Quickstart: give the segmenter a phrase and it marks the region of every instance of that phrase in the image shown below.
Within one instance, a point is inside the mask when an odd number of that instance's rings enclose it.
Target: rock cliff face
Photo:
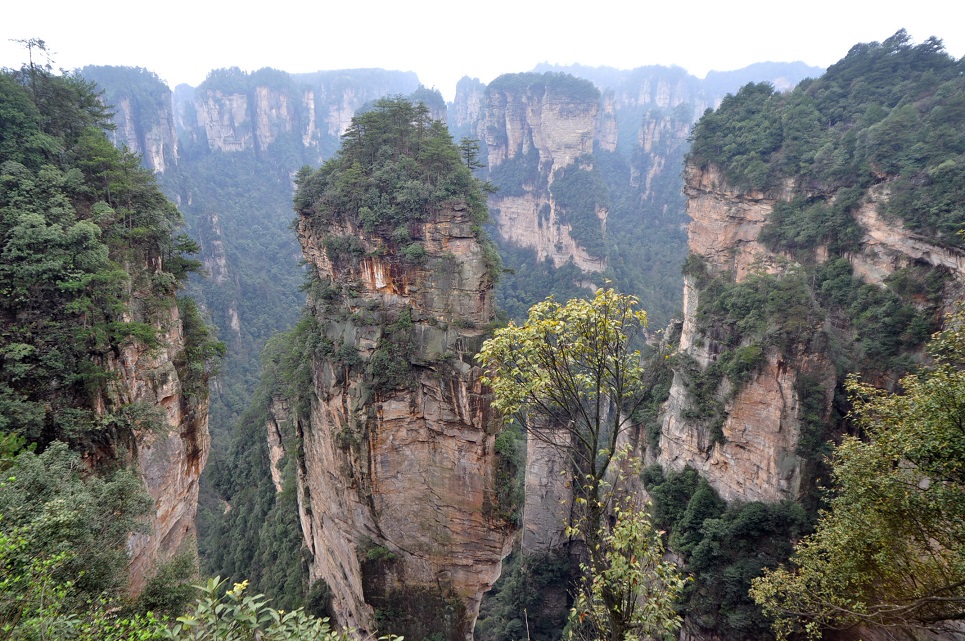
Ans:
[[[126,147],[136,154],[142,154],[145,165],[156,172],[162,173],[178,164],[178,147],[170,91],[165,92],[166,99],[155,112],[142,117],[130,97],[123,97],[114,103],[114,122],[117,128],[109,134],[116,147]]]
[[[134,533],[128,541],[130,586],[133,593],[139,592],[158,564],[196,544],[195,518],[198,503],[199,479],[206,463],[210,448],[208,428],[208,402],[206,393],[190,393],[184,386],[185,338],[177,306],[172,303],[168,311],[160,314],[154,324],[160,332],[160,348],[150,349],[140,344],[129,345],[104,365],[117,376],[100,402],[102,410],[137,404],[160,408],[160,424],[155,429],[135,431],[131,454],[155,506],[147,518],[148,533]]]
[[[731,383],[723,381],[720,396],[728,397],[722,442],[714,442],[710,434],[686,417],[693,401],[683,375],[676,373],[663,415],[658,462],[678,470],[688,465],[699,470],[726,500],[771,501],[796,498],[801,487],[801,462],[795,452],[800,435],[801,409],[796,382],[804,374],[818,379],[830,404],[836,373],[827,353],[806,353],[791,361],[772,348],[767,352],[765,362],[735,394],[726,394]],[[730,272],[739,283],[755,272],[779,273],[794,266],[792,258],[769,251],[758,239],[777,199],[793,194],[793,184],[785,184],[785,193],[770,197],[730,189],[716,169],[701,171],[691,166],[685,172],[690,252],[703,258],[712,273]],[[885,279],[897,270],[918,263],[947,269],[952,278],[946,296],[949,307],[961,294],[965,279],[965,251],[937,246],[891,222],[884,221],[877,212],[878,203],[889,196],[887,183],[872,188],[854,215],[863,232],[858,249],[847,256],[857,275],[867,282],[883,287]],[[715,340],[698,330],[697,317],[699,292],[692,277],[685,278],[683,325],[679,348],[705,369],[722,350]],[[815,249],[815,260],[822,261],[827,253],[821,247]]]
[[[362,70],[291,75],[273,70],[263,70],[250,75],[235,69],[218,71],[197,89],[175,94],[183,137],[206,140],[207,151],[238,152],[252,149],[263,154],[274,144],[283,139],[307,162],[319,163],[338,147],[339,138],[348,126],[357,110],[367,103],[389,93],[407,94],[419,87],[415,74],[377,70]]]
[[[171,91],[163,81],[150,71],[139,68],[107,66],[88,66],[79,71],[86,80],[95,82],[102,93],[101,98],[113,113],[114,130],[107,133],[114,145],[120,148],[125,147],[136,154],[142,155],[144,165],[160,174],[177,166],[179,158],[178,139]]]
[[[338,221],[322,227],[304,213],[297,228],[305,256],[326,293],[314,295],[310,304],[321,340],[334,348],[313,358],[310,412],[295,419],[303,450],[298,471],[300,518],[309,554],[311,580],[324,579],[333,591],[333,607],[340,624],[358,628],[363,635],[380,627],[417,638],[440,632],[448,639],[470,639],[481,597],[499,575],[501,558],[508,552],[508,529],[493,498],[494,428],[487,391],[472,360],[483,339],[482,327],[493,319],[491,277],[466,206],[457,204],[432,214],[425,222],[409,224],[409,235],[423,244],[427,256],[418,264],[408,263],[390,240]],[[363,249],[354,259],[333,253],[326,237],[359,238]],[[405,370],[386,382],[385,349],[402,349]]]
[[[593,151],[598,129],[605,131],[604,140],[611,144],[613,112],[600,109],[599,96],[588,83],[580,92],[571,91],[569,86],[542,81],[543,76],[521,74],[502,77],[519,81],[502,83],[497,80],[486,89],[485,121],[480,126],[488,151],[488,162],[492,176],[499,176],[502,167],[503,177],[495,180],[503,189],[489,199],[500,237],[509,243],[534,249],[540,259],[550,259],[556,267],[571,260],[585,272],[597,272],[605,268],[603,255],[593,255],[573,237],[573,225],[567,222],[550,188],[560,171],[583,159],[584,169],[592,169],[585,161]],[[600,226],[605,227],[607,210],[597,206],[594,212]],[[575,83],[585,82],[570,78]]]

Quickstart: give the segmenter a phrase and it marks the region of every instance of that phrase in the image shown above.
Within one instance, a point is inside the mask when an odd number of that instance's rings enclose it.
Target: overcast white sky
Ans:
[[[429,0],[404,2],[400,0],[278,0],[257,3],[198,0],[162,0],[158,2],[51,0],[37,4],[16,0],[5,6],[0,31],[0,66],[19,67],[27,52],[9,39],[42,38],[54,53],[55,67],[71,69],[89,64],[142,66],[154,71],[172,87],[178,83],[199,84],[211,69],[232,66],[251,71],[268,66],[292,72],[369,67],[415,71],[425,86],[435,86],[451,101],[457,80],[466,74],[487,82],[501,73],[527,71],[540,62],[612,66],[627,69],[650,64],[679,65],[700,78],[709,70],[732,70],[760,61],[798,61],[825,67],[843,57],[854,43],[883,40],[904,27],[917,43],[932,35],[942,38],[949,53],[958,58],[965,56],[965,4],[958,0],[798,0],[662,1],[644,0],[596,0],[589,2],[513,0]]]

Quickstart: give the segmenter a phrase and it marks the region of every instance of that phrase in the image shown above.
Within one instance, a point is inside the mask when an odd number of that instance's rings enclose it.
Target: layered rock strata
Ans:
[[[493,319],[492,278],[466,206],[458,203],[431,214],[426,221],[408,224],[410,237],[422,245],[426,254],[419,263],[408,262],[391,240],[340,221],[321,226],[309,211],[300,218],[297,231],[306,259],[326,294],[316,294],[310,304],[322,342],[334,348],[313,358],[309,413],[294,417],[302,449],[298,474],[300,519],[310,559],[310,578],[325,580],[333,592],[333,608],[340,623],[367,635],[383,624],[386,630],[419,638],[439,633],[449,639],[470,639],[482,595],[499,576],[501,559],[508,552],[509,530],[494,501],[494,423],[489,407],[490,396],[472,359],[483,341],[483,327]],[[350,259],[331,251],[333,237],[359,239],[362,250]],[[386,381],[386,349],[401,349],[405,369]]]
[[[771,347],[762,366],[732,395],[727,379],[722,382],[719,396],[727,398],[722,443],[687,416],[693,402],[684,376],[676,372],[663,415],[657,462],[677,470],[689,465],[698,470],[726,500],[771,501],[796,498],[801,487],[801,461],[796,453],[802,421],[796,382],[804,373],[819,380],[829,404],[833,394],[836,372],[827,355],[806,353],[791,361]],[[795,186],[787,183],[782,194],[743,193],[730,189],[716,168],[701,171],[690,165],[685,172],[690,252],[703,258],[712,273],[731,272],[738,283],[754,272],[780,273],[794,265],[792,257],[771,252],[758,239],[778,198],[790,198]],[[890,221],[884,221],[877,207],[888,195],[888,184],[874,186],[853,214],[864,233],[857,250],[847,254],[856,274],[868,283],[884,286],[885,279],[895,271],[916,263],[945,268],[952,278],[948,303],[960,295],[965,284],[965,251],[938,246]],[[705,369],[723,349],[712,338],[700,332],[697,321],[699,291],[689,276],[684,284],[684,317],[679,349]],[[814,249],[817,262],[826,259],[827,251],[820,247]]]

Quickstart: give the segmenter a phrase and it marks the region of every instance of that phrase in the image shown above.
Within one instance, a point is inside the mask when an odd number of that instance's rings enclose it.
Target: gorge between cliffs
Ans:
[[[940,430],[903,437],[904,399],[956,386],[962,369],[954,343],[965,291],[965,109],[962,65],[931,40],[915,45],[903,31],[884,41],[858,45],[827,70],[774,62],[698,79],[673,66],[626,71],[545,65],[490,81],[463,78],[450,104],[411,73],[372,69],[296,74],[217,69],[200,86],[170,89],[149,70],[89,66],[71,78],[30,67],[0,75],[0,359],[0,565],[13,582],[0,584],[0,626],[87,625],[75,638],[108,638],[109,625],[171,627],[195,602],[198,577],[220,576],[206,594],[223,601],[264,593],[265,621],[289,611],[317,626],[325,616],[356,640],[399,634],[412,641],[550,641],[587,632],[593,581],[621,565],[614,555],[592,573],[593,545],[611,545],[630,515],[640,514],[658,554],[646,587],[680,585],[666,613],[671,636],[686,641],[789,639],[959,641],[965,543],[959,440]],[[631,399],[603,396],[601,415],[621,426],[618,463],[598,478],[615,490],[600,513],[599,539],[579,529],[587,479],[572,425],[551,425],[554,407],[503,414],[479,354],[500,330],[525,331],[532,307],[550,297],[558,304],[610,292],[640,303],[650,322],[629,348],[643,375]],[[861,529],[896,544],[876,547],[849,530],[840,574],[807,574],[835,553],[825,534],[845,497],[866,508],[843,464],[854,451],[888,442],[889,433],[903,446],[875,475],[909,474],[907,504],[874,512]],[[35,595],[57,588],[59,609],[34,612]],[[778,577],[801,594],[782,594],[767,577]],[[932,414],[956,422],[948,402]],[[595,449],[589,459],[609,461],[613,451]],[[638,580],[627,603],[643,604]],[[923,523],[924,539],[900,524]],[[585,385],[578,375],[557,385]]]

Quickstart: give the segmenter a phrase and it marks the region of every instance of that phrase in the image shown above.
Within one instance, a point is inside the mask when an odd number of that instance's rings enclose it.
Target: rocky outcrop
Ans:
[[[202,94],[195,103],[199,128],[203,128],[208,145],[211,150],[231,152],[243,151],[254,146],[254,131],[251,121],[248,97],[245,93],[224,94],[218,90]]]
[[[790,360],[771,347],[762,366],[735,392],[725,378],[717,394],[726,400],[723,439],[715,439],[687,415],[694,404],[684,376],[677,371],[662,416],[662,430],[657,461],[672,468],[695,467],[727,500],[772,501],[796,498],[801,487],[801,461],[795,453],[802,423],[797,382],[803,374],[819,381],[830,404],[837,376],[828,354],[805,352]],[[779,194],[744,193],[730,188],[716,169],[699,170],[690,165],[686,171],[687,212],[691,219],[688,234],[690,252],[702,258],[712,274],[731,273],[738,283],[757,271],[778,274],[795,265],[791,256],[773,253],[759,241],[759,235],[778,199],[792,197],[795,185],[788,183]],[[874,186],[853,214],[864,233],[857,250],[846,255],[856,274],[867,282],[883,286],[886,278],[897,270],[918,263],[946,269],[958,283],[949,288],[948,304],[960,296],[965,278],[965,252],[955,248],[938,246],[882,217],[877,206],[888,197],[888,183]],[[692,277],[684,278],[684,317],[679,351],[693,358],[702,369],[708,367],[722,350],[712,337],[701,333],[696,322],[700,294]],[[813,258],[818,261],[826,259],[826,249],[817,247]]]
[[[237,152],[248,150],[264,153],[272,145],[283,139],[307,162],[318,163],[332,154],[356,112],[367,103],[389,94],[409,94],[419,86],[416,74],[377,70],[353,70],[296,74],[265,70],[248,75],[236,69],[218,71],[193,92],[183,91],[178,94],[178,111],[185,136],[206,141],[208,151]]]
[[[207,394],[185,389],[185,372],[180,368],[185,361],[185,338],[177,307],[172,300],[168,309],[155,315],[154,324],[159,331],[159,347],[150,348],[138,342],[129,343],[115,356],[108,359],[103,366],[116,375],[97,405],[100,411],[114,411],[123,407],[141,407],[150,418],[143,422],[147,427],[135,430],[130,448],[131,463],[138,468],[147,490],[154,503],[154,508],[146,518],[146,532],[132,534],[128,542],[130,589],[136,595],[153,574],[159,564],[182,552],[191,552],[196,536],[195,519],[198,503],[199,480],[210,450]]]
[[[490,396],[472,359],[483,340],[483,327],[493,319],[493,279],[466,206],[458,203],[434,213],[422,223],[409,223],[409,235],[425,249],[425,257],[409,263],[391,240],[344,222],[320,223],[310,214],[301,216],[297,231],[306,257],[324,292],[315,294],[311,303],[321,342],[331,346],[313,358],[310,413],[295,420],[303,451],[298,472],[300,519],[309,554],[311,580],[324,579],[333,592],[333,608],[340,623],[368,634],[384,623],[386,630],[418,638],[441,632],[448,639],[470,639],[481,596],[499,576],[501,559],[508,551],[509,527],[499,514],[494,492],[494,423],[489,407]],[[362,247],[350,258],[333,251],[331,238],[356,238]],[[384,358],[393,349],[402,350],[400,368],[387,380],[392,361]]]
[[[137,107],[127,95],[113,103],[115,131],[108,132],[114,145],[120,148],[126,147],[135,154],[141,155],[146,166],[159,174],[177,165],[178,151],[177,138],[170,98],[170,91],[166,91],[167,100],[162,104],[157,106],[156,113],[149,113],[142,117]]]
[[[595,135],[599,127],[607,132],[607,141],[612,137],[611,116],[600,115],[599,95],[588,82],[565,76],[521,74],[500,77],[487,88],[484,124],[480,126],[487,148],[490,171],[501,188],[489,201],[501,239],[516,245],[535,249],[539,258],[551,260],[556,267],[572,260],[582,271],[597,272],[606,268],[603,255],[593,255],[574,238],[573,226],[568,223],[551,191],[551,187],[559,172],[582,159],[585,169],[592,169],[587,160],[593,150]],[[601,226],[605,226],[607,209],[597,206],[594,212]]]
[[[266,437],[268,446],[269,470],[276,492],[281,492],[283,488],[283,470],[281,464],[286,455],[285,444],[285,433],[283,426],[290,421],[291,414],[287,400],[283,397],[273,396],[271,402],[271,406],[268,413],[269,419],[266,424]]]
[[[571,432],[565,429],[547,431],[542,425],[546,418],[534,414],[529,420],[538,424],[527,432],[527,461],[524,478],[524,491],[525,497],[522,521],[522,533],[521,550],[526,555],[550,552],[560,549],[568,540],[566,530],[570,523],[573,496],[572,483],[572,466],[565,449],[571,437]]]

